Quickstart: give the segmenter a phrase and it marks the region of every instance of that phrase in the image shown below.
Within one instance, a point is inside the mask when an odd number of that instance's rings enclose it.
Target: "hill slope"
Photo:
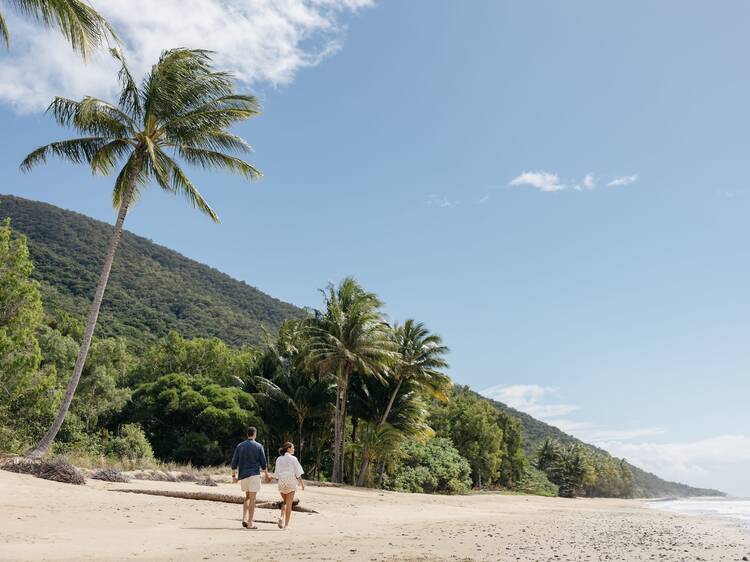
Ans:
[[[514,409],[502,403],[486,398],[491,404],[500,410],[518,418],[522,423],[524,430],[524,448],[528,456],[532,455],[545,439],[550,438],[564,444],[578,444],[602,454],[608,455],[608,453],[592,445],[587,444],[555,427],[536,419],[525,413]],[[637,497],[664,497],[675,496],[679,497],[694,496],[719,496],[726,494],[714,489],[695,488],[684,484],[668,481],[648,472],[629,464],[634,476],[635,493]]]
[[[262,343],[262,327],[274,332],[284,320],[303,314],[301,309],[276,299],[246,284],[139,236],[125,232],[116,256],[97,331],[98,336],[124,336],[143,345],[175,329],[188,337],[216,337],[236,346]],[[0,194],[0,220],[10,216],[13,229],[27,236],[37,279],[41,282],[44,301],[49,306],[60,308],[83,320],[94,291],[112,229],[111,225],[47,204]]]
[[[236,346],[262,343],[262,327],[274,332],[285,319],[303,315],[301,309],[273,298],[246,284],[139,236],[125,232],[113,268],[97,332],[99,336],[123,336],[142,346],[174,329],[187,337],[216,337]],[[14,230],[27,236],[36,277],[42,285],[44,302],[49,307],[58,307],[83,320],[96,284],[111,231],[111,225],[57,207],[12,196],[0,195],[0,220],[10,216]],[[524,428],[524,444],[527,454],[532,454],[545,438],[550,437],[564,443],[577,443],[602,453],[606,453],[522,412],[483,397],[499,409],[519,418]],[[719,491],[699,489],[665,480],[632,466],[637,493],[641,497],[703,495],[720,495]]]

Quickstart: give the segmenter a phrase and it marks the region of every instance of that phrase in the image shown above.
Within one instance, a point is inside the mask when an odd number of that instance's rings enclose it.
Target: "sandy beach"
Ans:
[[[257,510],[258,531],[247,531],[239,525],[240,505],[115,492],[116,488],[128,488],[239,493],[238,486],[227,484],[207,489],[194,484],[141,481],[118,484],[89,480],[86,486],[67,485],[0,471],[0,560],[294,560],[510,560],[739,560],[750,556],[750,536],[734,522],[665,513],[649,508],[638,500],[566,499],[493,494],[449,497],[405,494],[348,488],[308,487],[301,495],[303,505],[320,512],[316,514],[294,513],[291,529],[281,530],[271,523],[276,511]],[[259,498],[276,499],[275,486],[265,484]]]

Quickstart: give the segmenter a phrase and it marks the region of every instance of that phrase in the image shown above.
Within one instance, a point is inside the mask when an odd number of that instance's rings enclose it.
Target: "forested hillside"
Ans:
[[[97,329],[98,337],[122,336],[144,345],[175,330],[187,337],[216,337],[233,346],[259,345],[263,339],[262,327],[274,333],[284,320],[303,315],[299,308],[271,297],[253,287],[141,237],[125,232],[116,257]],[[47,308],[62,309],[79,319],[84,319],[97,282],[112,227],[108,224],[57,207],[12,196],[0,195],[0,220],[10,216],[14,231],[27,235],[35,276],[41,283],[43,300]]]
[[[303,322],[304,312],[211,268],[133,234],[125,233],[116,257],[95,340],[77,397],[57,444],[58,449],[121,456],[128,447],[164,460],[205,464],[224,462],[244,424],[267,425],[271,443],[297,438],[303,456],[317,478],[331,475],[331,421],[336,380],[329,368],[311,367],[310,339],[326,332],[339,333],[335,320],[346,316],[336,309],[347,295],[371,300],[374,318],[379,318],[380,301],[350,281],[328,296],[323,309]],[[388,354],[391,338],[412,339],[437,356],[424,363],[434,366],[413,377],[385,379],[354,373],[348,390],[350,446],[340,469],[347,481],[405,491],[457,493],[473,487],[499,487],[544,494],[643,497],[721,494],[662,480],[528,415],[460,387],[450,388],[450,379],[438,370],[444,364],[439,340],[418,323],[409,320],[381,342]],[[29,293],[28,314],[14,326],[6,327],[5,348],[17,351],[25,346],[28,360],[0,374],[17,396],[0,402],[0,446],[28,447],[47,427],[73,366],[82,327],[111,231],[108,224],[46,204],[0,194],[0,221],[10,216],[15,244],[5,226],[7,273]],[[330,344],[333,336],[315,344],[316,351]],[[275,342],[264,341],[263,330],[276,337]],[[381,372],[393,374],[389,359]],[[13,312],[23,305],[6,301]],[[28,237],[28,256],[23,241],[16,234]],[[29,277],[39,280],[41,296]],[[412,341],[401,350],[411,354]],[[328,353],[339,358],[335,346]],[[191,399],[173,401],[181,394]],[[421,441],[434,433],[434,441]],[[330,359],[317,359],[322,366]]]
[[[525,413],[514,409],[500,402],[487,399],[500,411],[518,418],[522,424],[524,437],[523,444],[525,450],[528,455],[533,455],[547,439],[552,439],[562,444],[583,446],[599,455],[610,455],[605,451],[585,443],[553,426],[536,419]],[[668,481],[628,463],[633,476],[634,494],[639,497],[698,496],[717,496],[724,495],[724,493],[714,489],[695,488],[684,484]]]

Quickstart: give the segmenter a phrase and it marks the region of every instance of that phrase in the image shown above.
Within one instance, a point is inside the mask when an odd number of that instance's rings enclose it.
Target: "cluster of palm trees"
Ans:
[[[366,291],[353,278],[346,278],[336,286],[330,285],[323,291],[324,306],[305,319],[287,321],[260,360],[245,388],[258,397],[264,410],[262,418],[277,422],[269,430],[276,438],[295,437],[301,453],[312,459],[316,470],[320,464],[320,452],[331,450],[330,475],[333,482],[343,482],[347,471],[347,458],[352,459],[348,474],[353,484],[364,485],[371,476],[370,466],[378,461],[380,476],[405,437],[429,435],[426,400],[445,399],[451,380],[442,370],[447,367],[445,356],[448,350],[437,335],[430,333],[424,325],[411,319],[400,325],[388,325],[381,311],[382,303],[375,294]],[[284,428],[284,411],[291,416],[294,427]],[[315,441],[312,456],[308,450],[307,439]],[[347,428],[351,428],[351,438],[347,448]],[[329,428],[333,417],[333,435]]]
[[[252,180],[261,177],[260,171],[239,157],[250,152],[250,147],[243,139],[227,130],[233,125],[259,114],[259,106],[255,97],[236,93],[231,74],[213,70],[210,53],[203,50],[177,48],[165,51],[140,83],[132,76],[120,47],[120,39],[107,21],[85,2],[80,0],[4,0],[11,8],[49,28],[62,32],[73,48],[85,58],[94,50],[108,44],[112,55],[120,62],[120,97],[114,103],[92,97],[74,100],[56,96],[48,109],[60,126],[73,128],[80,133],[79,137],[45,145],[30,153],[21,164],[22,169],[28,171],[53,156],[78,164],[87,164],[94,174],[116,176],[112,197],[117,217],[74,370],[52,426],[45,435],[27,454],[33,457],[42,456],[49,448],[65,419],[84,368],[110,272],[128,210],[144,188],[153,182],[167,192],[185,197],[192,205],[218,223],[218,217],[182,168],[181,162],[211,169],[222,169]],[[9,47],[11,35],[6,20],[0,11],[0,37]]]

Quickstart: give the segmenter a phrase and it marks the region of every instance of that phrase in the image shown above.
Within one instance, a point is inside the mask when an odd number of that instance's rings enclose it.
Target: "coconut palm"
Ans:
[[[355,370],[363,375],[380,377],[396,356],[389,328],[380,314],[381,302],[374,293],[367,292],[352,278],[345,278],[337,287],[330,285],[322,292],[325,300],[325,309],[314,312],[314,316],[307,322],[310,341],[306,353],[309,362],[322,374],[334,374],[337,382],[334,425],[334,460],[332,474],[332,481],[341,483],[343,479],[343,471],[346,410],[350,376]]]
[[[73,48],[85,58],[94,49],[110,39],[117,40],[117,36],[104,18],[95,10],[86,3],[80,0],[5,0],[6,4],[16,11],[35,20],[46,27],[58,29],[68,40]],[[0,38],[8,47],[10,44],[10,33],[5,19],[0,11]]]
[[[293,417],[296,428],[297,456],[302,456],[305,443],[304,434],[305,422],[317,418],[329,415],[335,394],[335,382],[331,376],[305,373],[301,354],[304,344],[304,337],[301,327],[301,322],[297,320],[288,320],[281,326],[277,340],[269,345],[265,353],[256,366],[250,382],[256,390],[255,395],[260,401],[276,403]]]
[[[218,223],[218,217],[183,170],[178,160],[208,168],[224,169],[239,174],[249,180],[259,177],[260,172],[243,160],[224,151],[247,153],[251,149],[243,139],[227,131],[230,126],[258,114],[259,110],[255,97],[235,93],[231,75],[213,70],[209,53],[201,50],[173,49],[163,53],[138,87],[119,52],[112,52],[122,63],[120,74],[121,92],[118,104],[113,104],[90,97],[77,101],[57,97],[48,108],[60,126],[72,127],[86,136],[52,143],[39,148],[27,156],[20,168],[30,170],[53,156],[89,166],[94,174],[110,175],[118,169],[112,196],[114,207],[119,211],[94,297],[84,337],[73,373],[52,426],[42,440],[27,453],[36,457],[44,454],[60,429],[72,400],[84,366],[126,215],[131,205],[152,181],[167,192],[183,196],[195,207]]]
[[[438,399],[446,400],[445,392],[451,385],[450,378],[440,370],[448,366],[444,358],[449,349],[442,345],[442,339],[436,334],[431,334],[423,324],[412,319],[408,319],[403,326],[396,325],[393,330],[393,334],[398,354],[398,362],[391,368],[390,379],[396,383],[391,392],[390,399],[380,419],[380,425],[387,423],[395,401],[404,382],[409,381],[414,383],[424,391]],[[357,484],[361,486],[365,482],[370,457],[363,456],[362,463]]]

